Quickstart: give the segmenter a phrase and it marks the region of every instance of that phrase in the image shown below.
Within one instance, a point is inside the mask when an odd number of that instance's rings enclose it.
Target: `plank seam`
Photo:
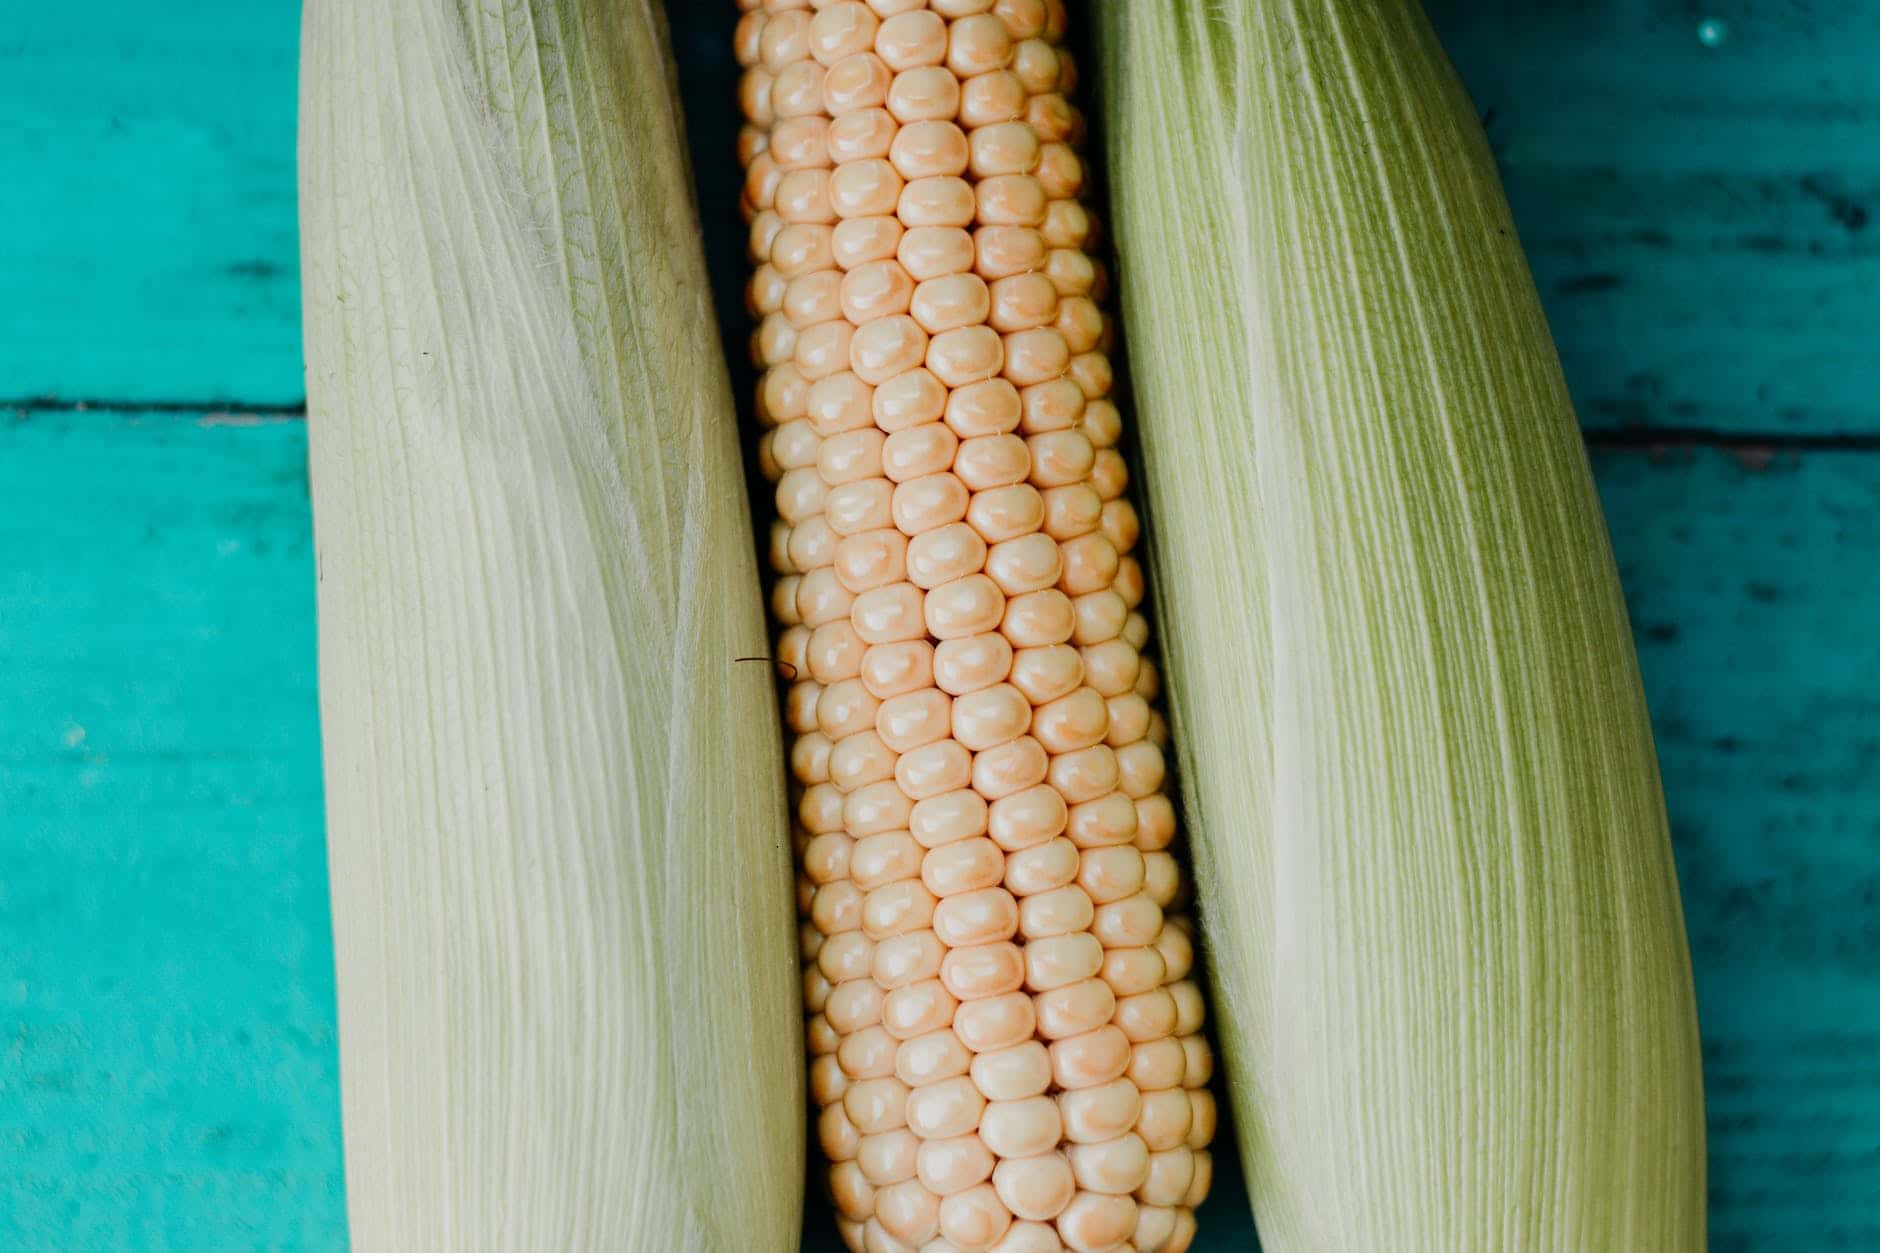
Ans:
[[[1793,452],[1880,452],[1880,432],[1785,433],[1781,432],[1725,432],[1713,428],[1686,426],[1655,426],[1617,429],[1596,429],[1583,432],[1587,447],[1597,451],[1629,451],[1662,452],[1681,448],[1706,447],[1747,454]],[[195,400],[134,400],[111,398],[70,399],[45,396],[0,398],[0,412],[23,418],[43,414],[94,412],[104,414],[223,414],[305,419],[305,401],[256,403],[227,399]]]

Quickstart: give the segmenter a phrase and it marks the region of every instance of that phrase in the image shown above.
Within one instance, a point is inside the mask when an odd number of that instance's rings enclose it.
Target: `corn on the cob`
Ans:
[[[750,241],[762,470],[776,483],[772,600],[795,783],[811,1088],[841,1232],[853,1250],[1184,1250],[1211,1178],[1211,1068],[1167,795],[1155,665],[1144,656],[1143,585],[1107,351],[1112,335],[1083,192],[1082,131],[1060,0],[745,0],[737,32]]]
[[[1260,1240],[1268,1250],[1699,1250],[1704,1247],[1704,1140],[1700,1054],[1690,972],[1654,754],[1619,585],[1569,397],[1476,114],[1415,0],[1122,0],[1096,6],[1122,289],[1133,326],[1147,498],[1170,505],[1154,549],[1174,569],[1207,564],[1212,578],[1165,583],[1172,699],[1230,1091]],[[1201,197],[1182,184],[1195,169],[1220,173]],[[1206,514],[1177,508],[1201,492],[1226,504]],[[1196,306],[1222,311],[1199,338],[1189,320]]]
[[[646,1250],[777,1253],[795,1249],[802,1199],[803,1109],[781,745],[768,675],[734,659],[763,650],[766,632],[744,501],[732,390],[721,360],[695,337],[711,308],[656,0],[498,0],[474,6],[322,0],[305,6],[299,154],[311,474],[319,563],[320,664],[351,1247],[359,1253]]]

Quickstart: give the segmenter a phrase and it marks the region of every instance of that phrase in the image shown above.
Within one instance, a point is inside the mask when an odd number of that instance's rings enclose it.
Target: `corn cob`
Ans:
[[[880,0],[862,3],[745,0],[737,33],[750,246],[761,469],[775,484],[772,602],[794,781],[811,1088],[841,1234],[852,1250],[1184,1250],[1210,1182],[1215,1113],[1184,886],[1170,849],[1176,818],[1163,788],[1165,732],[1140,604],[1144,591],[1108,353],[1113,338],[1077,145],[1083,138],[1061,0]]]

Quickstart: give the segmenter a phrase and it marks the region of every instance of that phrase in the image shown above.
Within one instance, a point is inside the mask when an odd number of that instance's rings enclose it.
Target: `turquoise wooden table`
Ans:
[[[313,568],[305,475],[292,154],[296,8],[283,0],[203,0],[170,6],[15,5],[0,45],[0,520],[0,1248],[20,1251],[342,1249],[345,1243],[314,677]],[[1705,1031],[1714,1249],[1880,1249],[1880,294],[1880,5],[1608,0],[1474,7],[1443,2],[1438,22],[1484,113],[1580,407],[1629,597],[1664,767]],[[732,237],[725,5],[673,6],[712,240]],[[1250,1248],[1250,1227],[1229,1167],[1207,1216],[1205,1250]],[[734,292],[740,259],[719,249],[717,281]]]

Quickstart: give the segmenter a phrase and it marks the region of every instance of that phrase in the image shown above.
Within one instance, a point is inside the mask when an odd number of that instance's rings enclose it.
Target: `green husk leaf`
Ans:
[[[354,1249],[793,1249],[803,1176],[800,1007],[780,736],[767,665],[744,664],[767,650],[730,390],[716,342],[659,7],[648,0],[423,4],[397,0],[320,0],[305,9],[300,165],[312,479],[318,551],[321,670],[349,1208]]]
[[[1649,722],[1608,539],[1556,356],[1476,116],[1419,9],[1390,0],[1097,5],[1103,121],[1173,718],[1209,960],[1244,1167],[1267,1249],[1701,1250],[1705,1240],[1702,1089],[1691,974]]]

